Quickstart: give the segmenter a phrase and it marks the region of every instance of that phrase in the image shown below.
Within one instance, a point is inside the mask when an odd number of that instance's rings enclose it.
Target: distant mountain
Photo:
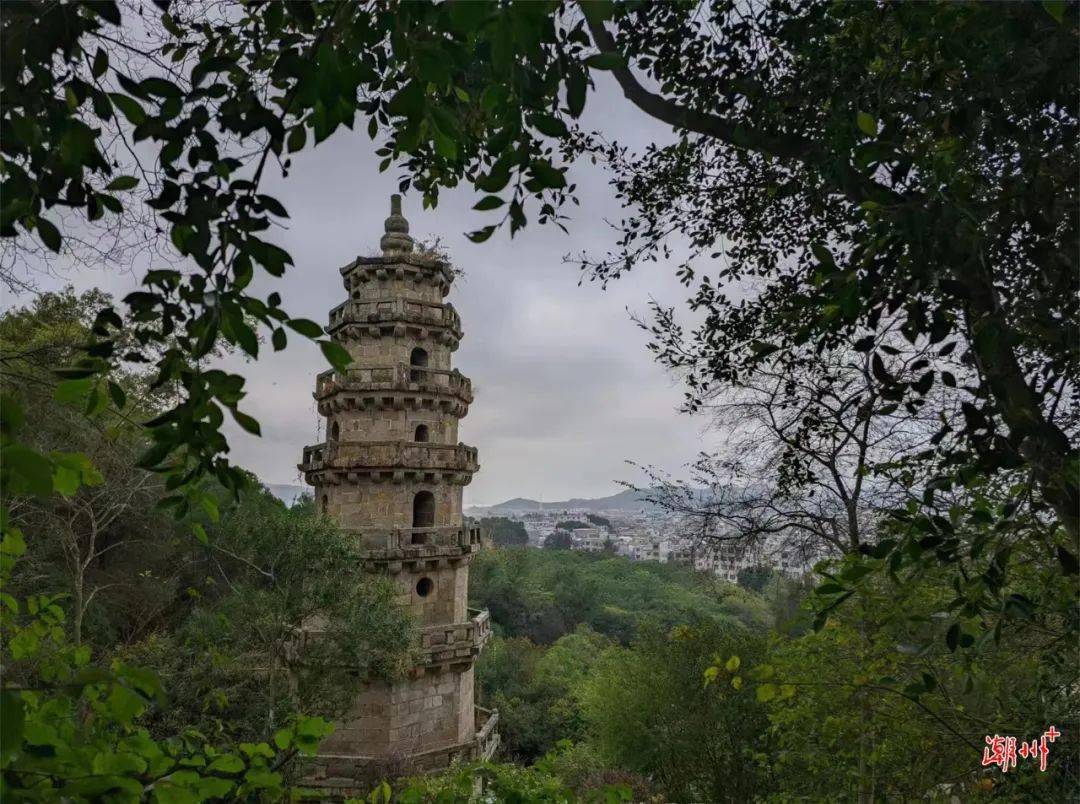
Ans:
[[[655,508],[644,499],[641,492],[628,489],[610,496],[592,499],[576,498],[562,501],[544,502],[526,498],[516,498],[491,506],[475,506],[469,509],[468,513],[473,516],[497,515],[516,512],[537,511],[630,511]]]
[[[305,486],[282,484],[265,484],[265,487],[276,497],[290,507],[303,495],[312,495],[312,488]]]

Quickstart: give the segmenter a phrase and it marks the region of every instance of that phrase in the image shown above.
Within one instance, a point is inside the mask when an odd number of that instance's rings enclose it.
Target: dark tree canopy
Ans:
[[[573,538],[569,532],[562,530],[556,530],[546,537],[543,546],[546,549],[563,549],[568,550],[573,548]]]
[[[522,522],[503,517],[487,517],[479,520],[480,527],[488,532],[493,542],[500,547],[525,546],[528,544],[528,535]]]

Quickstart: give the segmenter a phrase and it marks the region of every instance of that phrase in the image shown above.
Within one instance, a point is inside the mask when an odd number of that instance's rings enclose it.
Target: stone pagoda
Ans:
[[[321,747],[311,782],[324,788],[349,788],[372,777],[412,774],[446,767],[454,758],[490,758],[497,746],[496,713],[474,706],[474,661],[490,635],[488,612],[467,608],[469,564],[480,546],[479,531],[463,522],[462,493],[478,466],[476,449],[458,442],[458,425],[473,399],[470,380],[450,365],[462,336],[460,320],[452,305],[444,302],[455,276],[447,263],[433,254],[416,252],[398,195],[393,196],[379,256],[359,257],[340,269],[348,299],[330,311],[328,333],[349,351],[353,361],[346,373],[330,371],[318,375],[314,397],[326,424],[327,441],[304,449],[300,470],[313,488],[316,504],[354,538],[365,570],[391,579],[396,584],[399,602],[411,611],[420,630],[418,659],[405,678],[394,682],[357,678],[354,704]]]

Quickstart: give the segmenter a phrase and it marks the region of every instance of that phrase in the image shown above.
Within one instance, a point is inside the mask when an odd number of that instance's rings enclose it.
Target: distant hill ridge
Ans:
[[[538,511],[581,511],[579,512],[658,510],[656,506],[646,501],[643,492],[627,489],[612,495],[599,498],[576,498],[560,501],[542,502],[528,498],[514,498],[492,506],[469,506],[464,513],[475,517],[497,515],[517,512]],[[312,495],[312,489],[306,486],[285,484],[264,484],[269,491],[290,507],[303,495]]]
[[[653,509],[656,507],[646,501],[642,492],[627,489],[616,494],[605,497],[591,499],[577,498],[561,501],[542,502],[527,498],[516,498],[491,506],[474,506],[469,509],[469,513],[474,516],[529,511],[601,511]]]

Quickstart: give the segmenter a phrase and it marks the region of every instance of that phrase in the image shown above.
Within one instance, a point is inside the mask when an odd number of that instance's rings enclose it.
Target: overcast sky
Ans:
[[[449,299],[461,314],[465,336],[454,365],[472,379],[476,398],[460,430],[461,440],[479,448],[481,469],[465,492],[467,505],[488,505],[516,496],[555,500],[574,496],[595,497],[618,492],[617,480],[640,480],[626,460],[651,464],[676,473],[702,449],[703,421],[677,412],[683,394],[678,382],[653,362],[645,347],[647,337],[630,319],[630,312],[646,313],[650,297],[666,304],[682,304],[686,296],[667,265],[650,265],[602,289],[591,282],[578,285],[579,269],[562,261],[570,252],[601,252],[614,238],[604,220],[621,216],[603,169],[583,163],[572,167],[570,179],[578,184],[581,207],[570,207],[569,235],[534,222],[512,239],[502,230],[483,244],[472,244],[463,234],[491,221],[488,214],[470,211],[478,197],[471,192],[444,193],[436,210],[422,211],[419,195],[405,195],[404,211],[416,239],[438,236],[465,276],[454,283]],[[273,238],[289,250],[297,264],[281,280],[260,280],[260,290],[278,289],[290,314],[326,323],[328,309],[346,299],[338,269],[358,255],[376,254],[397,173],[378,173],[373,144],[365,133],[341,130],[318,148],[300,155],[287,179],[275,178],[268,190],[286,204],[292,220]],[[230,367],[248,376],[248,395],[241,407],[261,420],[263,436],[258,439],[230,429],[231,457],[269,483],[303,483],[295,467],[303,446],[320,440],[312,395],[315,374],[326,367],[316,347],[295,337],[285,352],[275,354],[267,345],[256,363],[231,358]],[[606,135],[638,146],[667,134],[611,91],[594,100],[587,123],[602,129]],[[131,273],[62,269],[36,280],[42,290],[70,282],[80,289],[96,285],[120,296],[136,284]],[[6,296],[5,307],[30,301]]]

